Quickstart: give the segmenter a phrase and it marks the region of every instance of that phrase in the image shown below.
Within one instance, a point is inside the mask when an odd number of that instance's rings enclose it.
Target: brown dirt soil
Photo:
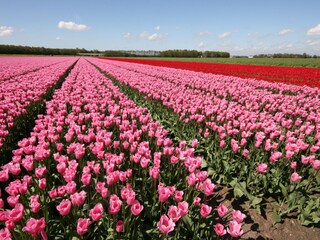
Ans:
[[[224,188],[219,190],[221,199],[226,206],[230,206],[237,210],[241,210],[247,216],[244,222],[243,227],[244,232],[240,239],[257,239],[261,240],[265,239],[280,240],[320,240],[320,227],[310,227],[302,226],[300,222],[295,218],[286,218],[280,223],[274,225],[272,217],[273,207],[271,201],[267,204],[267,207],[263,210],[261,215],[254,209],[250,207],[248,201],[241,199],[237,200],[233,200],[233,195],[231,189]]]

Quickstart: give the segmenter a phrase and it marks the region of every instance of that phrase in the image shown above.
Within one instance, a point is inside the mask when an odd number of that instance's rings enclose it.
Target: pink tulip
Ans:
[[[87,232],[89,224],[90,224],[90,219],[88,218],[79,218],[77,222],[77,231],[78,235],[82,236]]]
[[[160,220],[157,224],[158,229],[163,233],[168,233],[174,230],[175,224],[173,220],[166,215],[165,214],[161,216]]]
[[[216,185],[211,182],[211,178],[210,180],[209,178],[205,180],[204,183],[203,187],[204,193],[206,196],[210,196],[212,195],[214,190],[216,186]]]
[[[124,222],[121,220],[119,220],[116,225],[116,232],[121,233],[119,232],[123,232],[124,228]]]
[[[131,206],[131,211],[134,216],[138,216],[140,214],[144,207],[142,207],[144,206],[140,204],[138,200],[135,200]]]
[[[199,206],[201,201],[201,198],[199,197],[195,197],[193,202],[194,206]]]
[[[302,178],[297,172],[296,172],[292,173],[292,175],[290,177],[291,181],[296,182],[300,181]]]
[[[228,226],[227,231],[231,236],[236,238],[242,235],[243,234],[243,230],[241,229],[241,225],[236,221],[231,221],[229,224],[229,228]]]
[[[232,215],[232,220],[237,222],[238,223],[244,222],[243,221],[246,217],[247,216],[240,211],[238,210],[234,210],[233,208]]]
[[[14,208],[11,210],[7,212],[7,216],[6,217],[7,219],[12,221],[15,222],[19,222],[23,217],[24,211],[24,207],[21,203],[17,203],[19,204],[16,204]]]
[[[41,206],[39,202],[39,195],[33,195],[31,196],[30,197],[30,207],[32,212],[36,213],[40,210]]]
[[[268,166],[267,164],[262,163],[258,163],[257,170],[259,173],[265,173]]]
[[[205,218],[209,216],[212,210],[212,207],[209,206],[205,204],[201,204],[201,206],[200,213],[203,218]]]
[[[47,184],[46,183],[46,179],[44,178],[40,179],[39,180],[39,188],[43,190],[45,189]]]
[[[319,170],[320,168],[320,160],[316,160],[312,163],[312,167],[316,170]]]
[[[22,231],[27,232],[32,236],[36,238],[37,236],[43,232],[46,226],[45,220],[44,218],[38,219],[37,219],[32,218],[28,219],[25,227],[23,227]]]
[[[222,224],[218,223],[219,224],[216,224],[214,228],[215,232],[218,236],[222,236],[226,234],[226,232],[227,232]]]
[[[79,206],[83,205],[86,198],[86,192],[82,190],[80,193],[77,193],[77,192],[71,195],[70,198],[73,205],[77,205]]]
[[[6,239],[10,240],[12,236],[9,230],[10,229],[5,228],[3,229],[1,229],[0,232],[0,239]]]
[[[228,208],[226,207],[222,204],[220,204],[217,208],[217,212],[220,218],[221,217],[222,217],[226,215],[228,211]]]
[[[71,204],[70,200],[66,199],[63,199],[60,204],[55,208],[59,211],[60,215],[63,215],[64,216],[69,214],[71,209]]]
[[[104,211],[103,207],[101,203],[97,203],[90,211],[89,214],[93,221],[99,221],[102,217]]]
[[[113,215],[117,214],[120,210],[121,208],[122,202],[118,197],[118,196],[114,194],[110,196],[109,207],[109,213]]]
[[[172,222],[177,222],[181,217],[180,212],[177,206],[176,206],[170,205],[172,206],[169,206],[168,214],[169,218],[170,218],[174,221]]]
[[[188,202],[184,201],[178,203],[178,208],[180,212],[180,215],[183,217],[187,215],[189,210],[189,206]]]
[[[293,161],[295,162],[291,162],[290,165],[291,170],[292,169],[296,169],[297,165],[297,162]]]
[[[177,202],[181,202],[183,198],[184,193],[185,192],[181,191],[176,190],[175,193],[174,200]]]

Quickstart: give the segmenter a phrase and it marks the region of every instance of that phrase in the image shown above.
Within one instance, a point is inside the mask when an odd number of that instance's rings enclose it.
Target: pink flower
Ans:
[[[12,230],[15,228],[15,223],[13,221],[9,220],[8,219],[5,223],[6,228],[11,231]]]
[[[268,166],[267,164],[262,163],[258,163],[257,170],[259,173],[265,173]]]
[[[185,192],[181,191],[176,190],[175,193],[174,199],[177,203],[178,202],[182,201],[184,193]]]
[[[121,220],[119,220],[116,224],[116,232],[121,233],[119,232],[123,232],[124,228],[124,222]]]
[[[319,170],[320,168],[320,160],[316,160],[312,163],[312,167],[316,170]]]
[[[163,233],[168,233],[174,230],[175,224],[172,219],[168,217],[168,216],[164,214],[164,215],[161,216],[160,220],[157,224],[158,229]]]
[[[90,219],[88,218],[79,218],[77,222],[77,231],[78,235],[82,236],[87,232],[89,224],[90,224]]]
[[[178,204],[178,208],[180,212],[181,217],[183,217],[187,215],[188,213],[189,208],[188,210],[189,205],[188,202],[184,201],[183,202],[179,202]]]
[[[67,183],[65,187],[65,189],[68,194],[72,194],[76,192],[76,183],[73,181],[71,181]]]
[[[68,215],[70,212],[71,208],[71,204],[70,200],[66,199],[62,200],[61,202],[56,208],[62,216],[63,215]]]
[[[25,227],[23,227],[22,231],[27,232],[32,236],[35,237],[43,232],[46,226],[45,220],[46,219],[42,218],[38,220],[33,218],[29,218],[27,222]]]
[[[295,173],[292,173],[291,178],[290,176],[291,181],[296,182],[300,181],[302,178],[297,172],[293,172]]]
[[[228,226],[227,231],[231,236],[236,238],[242,235],[243,233],[243,229],[242,231],[241,226],[238,222],[234,221],[231,221],[229,224],[229,228]]]
[[[201,198],[199,197],[195,197],[193,203],[196,207],[197,206],[200,204],[201,200]]]
[[[109,213],[113,215],[117,214],[120,210],[121,208],[122,202],[117,195],[114,194],[110,196],[109,207]]]
[[[39,167],[35,169],[35,174],[39,179],[43,177],[44,174],[46,174],[47,170],[45,166],[41,167]]]
[[[174,221],[172,222],[177,222],[181,217],[180,212],[177,206],[175,206],[171,205],[169,208],[168,212],[168,216]]]
[[[30,207],[32,212],[37,213],[40,209],[41,206],[39,202],[39,195],[33,195],[31,196],[30,197]]]
[[[191,173],[188,177],[188,185],[191,185],[189,186],[195,185],[195,184],[197,181],[196,175],[193,173]]]
[[[228,212],[228,208],[222,204],[221,204],[217,207],[217,211],[220,218],[221,217],[226,216],[224,215]]]
[[[144,207],[142,207],[144,206],[140,204],[138,200],[134,200],[133,204],[131,206],[131,211],[133,215],[138,216],[140,214]]]
[[[211,213],[212,209],[213,208],[205,204],[202,204],[201,206],[200,213],[203,218],[205,218]]]
[[[40,179],[39,180],[39,188],[43,190],[44,189],[46,188],[46,179],[44,178]]]
[[[158,187],[158,193],[160,202],[164,202],[169,198],[171,193],[170,192],[168,188],[166,187]]]
[[[89,214],[93,221],[99,221],[102,217],[104,211],[103,207],[101,203],[97,203],[90,211]]]
[[[226,142],[223,140],[221,140],[219,144],[220,149],[221,148],[224,148],[226,146]]]
[[[19,194],[15,196],[9,196],[7,199],[8,204],[12,207],[13,207],[17,204],[19,203],[20,196]]]
[[[91,174],[89,173],[83,173],[81,177],[81,181],[85,186],[86,184],[86,186],[90,184],[91,180]]]
[[[275,162],[279,160],[281,158],[282,154],[281,152],[273,152],[270,157],[270,161]]]
[[[219,223],[217,224],[216,224],[214,229],[215,233],[219,236],[222,236],[226,234],[226,231],[223,225]]]
[[[247,216],[240,211],[238,210],[234,210],[233,208],[232,215],[232,220],[237,222],[238,223],[244,222],[243,221],[246,217]]]
[[[232,150],[233,152],[237,152],[239,149],[240,148],[237,141],[233,139],[231,139],[231,144]]]
[[[216,185],[211,182],[211,179],[207,178],[209,179],[206,179],[203,186],[204,194],[207,196],[209,196],[213,194],[214,188],[215,190]]]
[[[24,207],[21,203],[17,203],[19,204],[16,204],[14,208],[10,211],[8,212],[6,218],[7,216],[7,219],[12,221],[15,222],[19,222],[23,217],[24,211]]]
[[[5,229],[1,229],[0,232],[0,239],[2,239],[6,240],[6,239],[10,240],[12,236],[10,232],[7,228],[3,228]]]
[[[196,148],[198,144],[199,143],[197,139],[193,139],[195,140],[192,140],[191,146],[192,148]]]
[[[290,168],[295,169],[296,169],[297,165],[297,162],[295,161],[290,163]]]
[[[83,205],[86,197],[86,192],[82,190],[80,193],[77,193],[77,192],[71,195],[70,198],[72,202],[73,205],[79,205],[77,206]]]
[[[57,190],[56,189],[52,189],[52,190],[48,192],[50,198],[55,199],[58,195]]]

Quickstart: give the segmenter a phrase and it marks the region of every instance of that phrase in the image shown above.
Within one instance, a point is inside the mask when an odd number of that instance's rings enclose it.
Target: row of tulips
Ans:
[[[235,76],[243,78],[253,78],[266,81],[273,82],[277,82],[302,86],[320,87],[320,69],[318,68],[297,67],[271,66],[261,66],[241,64],[227,64],[215,63],[193,62],[172,61],[158,60],[135,59],[121,58],[115,58],[112,60],[116,60],[128,62],[146,64],[156,66],[169,67],[171,68],[182,69],[200,72],[217,74],[231,76]]]
[[[29,69],[30,72],[26,74],[16,76],[1,82],[0,89],[0,150],[3,145],[11,129],[14,125],[16,120],[22,115],[27,114],[27,108],[34,103],[37,103],[47,92],[51,88],[56,84],[59,79],[78,58],[42,58],[25,58],[30,60],[30,66],[24,61],[28,60],[21,61],[26,65],[23,68],[24,70]],[[21,63],[18,58],[16,64],[12,59],[11,61],[13,70],[15,66],[19,69]],[[32,71],[36,65],[38,67],[46,65],[37,71]]]
[[[228,209],[223,203],[219,203],[219,194],[216,186],[208,176],[206,171],[201,170],[202,159],[195,154],[197,139],[189,147],[185,141],[174,143],[164,128],[152,120],[146,108],[141,108],[131,101],[93,66],[84,59],[80,59],[64,82],[61,89],[56,90],[52,100],[46,103],[46,115],[39,115],[30,137],[19,141],[19,148],[13,151],[14,155],[11,162],[2,166],[0,173],[0,181],[6,183],[6,188],[1,190],[0,217],[3,227],[0,231],[0,239],[26,239],[33,238],[52,239],[56,238],[63,239],[83,238],[88,239],[157,239],[161,238],[176,239],[209,239],[227,235],[237,238],[243,233],[241,226],[246,216],[239,211]]]
[[[1,56],[0,59],[0,82],[10,79],[10,78],[29,73],[30,72],[36,71],[49,66],[68,60],[68,58],[62,57],[41,57],[29,56],[25,57],[7,56]]]
[[[289,208],[283,211],[281,216],[291,211],[298,212],[301,222],[305,224],[314,223],[320,221],[320,213],[316,206],[316,199],[315,194],[319,192],[320,177],[318,173],[320,168],[319,152],[320,144],[320,90],[316,88],[302,87],[270,83],[256,80],[208,74],[115,61],[94,59],[89,60],[114,77],[121,83],[136,89],[148,99],[157,101],[180,116],[180,120],[190,125],[196,125],[201,133],[205,151],[209,153],[206,159],[214,177],[234,187],[235,194],[240,196],[246,195],[255,207],[259,208],[263,195],[276,197],[282,203],[289,204]]]

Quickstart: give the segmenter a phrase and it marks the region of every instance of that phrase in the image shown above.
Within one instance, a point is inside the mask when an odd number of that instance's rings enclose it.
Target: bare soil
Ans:
[[[249,202],[243,199],[235,200],[234,201],[232,192],[230,189],[224,188],[219,190],[221,199],[226,206],[231,206],[237,210],[241,210],[247,216],[244,222],[243,227],[244,232],[240,239],[257,239],[261,240],[265,239],[280,240],[320,240],[320,226],[314,226],[308,227],[304,226],[294,217],[288,217],[284,219],[281,223],[274,224],[273,222],[272,215],[274,206],[270,198],[266,207],[263,211],[261,215],[254,209],[250,207]]]

